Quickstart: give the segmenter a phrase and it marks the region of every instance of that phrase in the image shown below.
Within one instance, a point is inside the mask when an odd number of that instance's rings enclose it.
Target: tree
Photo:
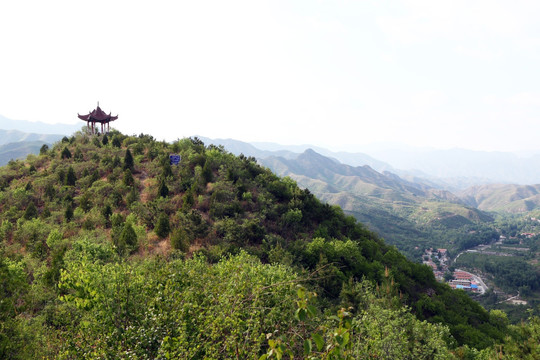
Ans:
[[[92,203],[91,202],[89,193],[85,193],[80,197],[79,201],[79,205],[84,212],[88,212],[92,207]]]
[[[37,217],[38,213],[37,209],[33,201],[31,201],[27,207],[23,217],[27,220],[33,219],[33,218]]]
[[[110,218],[112,214],[112,210],[110,204],[108,204],[103,208],[102,213],[103,218],[104,216],[105,222],[105,226],[108,227],[112,224],[111,223]]]
[[[173,176],[172,168],[169,161],[162,163],[162,177],[165,178],[170,177],[168,176]],[[168,158],[167,159],[168,161]]]
[[[49,149],[49,146],[47,144],[43,144],[41,148],[40,149],[40,155],[46,155]]]
[[[121,147],[121,143],[118,137],[116,136],[114,136],[112,143],[113,146],[119,148]]]
[[[119,157],[116,155],[112,160],[112,167],[113,169],[119,167],[121,165],[121,161]]]
[[[126,252],[129,254],[137,249],[138,241],[137,236],[132,226],[131,222],[127,221],[126,222],[123,227],[122,231],[118,240],[117,245],[120,254]]]
[[[66,147],[65,146],[61,153],[61,158],[64,159],[68,159],[72,157],[72,155],[68,148]]]
[[[166,213],[162,213],[159,217],[156,225],[154,231],[160,238],[163,238],[167,237],[170,232],[170,225],[169,218]]]
[[[134,168],[134,161],[131,153],[129,149],[127,149],[125,154],[123,167],[126,171],[128,169],[132,171]]]
[[[159,186],[158,190],[158,194],[159,196],[164,198],[168,196],[169,194],[169,190],[166,184],[165,183],[164,179],[162,179]]]
[[[129,207],[130,206],[134,203],[139,200],[139,196],[138,191],[135,190],[135,187],[131,187],[131,189],[129,193],[127,194],[126,199],[126,203]]]
[[[130,187],[134,185],[134,179],[132,175],[132,173],[130,169],[125,169],[123,178],[123,182],[125,186]]]
[[[78,147],[77,147],[73,156],[74,160],[78,162],[84,160],[84,157],[82,152],[80,148]]]
[[[188,236],[185,230],[181,228],[179,228],[172,233],[170,241],[171,241],[171,248],[179,250],[183,252],[187,252],[189,249],[189,241]]]
[[[74,212],[71,204],[68,204],[65,210],[64,215],[66,222],[70,222],[73,218]]]
[[[102,142],[103,145],[107,145],[109,141],[107,136],[106,133],[103,137]]]
[[[65,185],[70,186],[74,186],[76,182],[77,179],[74,171],[72,167],[70,166],[68,169],[68,171],[65,178]]]
[[[208,159],[207,159],[202,169],[202,176],[204,180],[206,183],[211,182],[212,182],[213,178],[213,175],[211,167],[209,162]]]

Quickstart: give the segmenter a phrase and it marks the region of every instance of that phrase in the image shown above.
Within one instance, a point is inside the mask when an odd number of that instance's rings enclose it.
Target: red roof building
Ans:
[[[454,271],[454,278],[457,280],[468,280],[472,279],[473,276],[470,273],[462,271]]]

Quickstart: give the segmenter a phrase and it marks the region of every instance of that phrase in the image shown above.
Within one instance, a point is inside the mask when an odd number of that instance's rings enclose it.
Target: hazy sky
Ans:
[[[391,142],[442,148],[457,147],[481,150],[540,149],[540,1],[383,1],[230,1],[26,1],[0,1],[0,114],[12,119],[85,124],[75,116],[93,109],[98,101],[103,109],[120,115],[115,127],[128,134],[149,133],[168,140],[194,135],[291,144],[309,143],[337,149],[345,145]]]

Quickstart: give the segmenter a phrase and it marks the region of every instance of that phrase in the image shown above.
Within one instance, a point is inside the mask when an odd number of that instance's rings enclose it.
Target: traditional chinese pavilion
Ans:
[[[107,114],[99,107],[99,101],[97,107],[97,108],[86,115],[79,115],[78,113],[78,118],[82,120],[87,122],[88,129],[91,129],[92,134],[94,134],[96,130],[96,123],[101,123],[101,133],[109,132],[110,128],[110,122],[118,119],[118,115],[116,116],[111,116],[111,113]]]

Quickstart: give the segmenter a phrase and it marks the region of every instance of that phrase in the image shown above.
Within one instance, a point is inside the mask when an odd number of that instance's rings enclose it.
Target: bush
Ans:
[[[181,228],[174,231],[173,232],[170,239],[172,248],[175,249],[179,250],[183,252],[187,252],[189,249],[189,241],[187,233],[182,229]]]

